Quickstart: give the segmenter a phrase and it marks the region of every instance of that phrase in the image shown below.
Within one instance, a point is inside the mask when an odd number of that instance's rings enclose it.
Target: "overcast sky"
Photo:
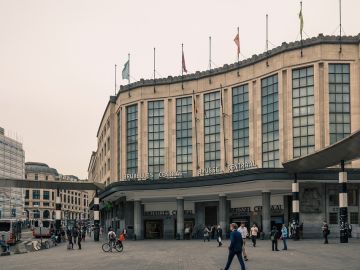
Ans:
[[[153,61],[153,47],[156,47],[158,76],[179,75],[181,71],[181,43],[184,43],[186,63],[189,73],[208,68],[208,36],[212,36],[213,67],[236,61],[236,48],[233,40],[239,25],[242,58],[263,52],[265,48],[265,14],[269,13],[269,38],[271,47],[299,39],[299,0],[253,0],[249,1],[211,0],[151,0],[105,0],[101,1],[83,0],[22,0],[0,0],[0,126],[23,138],[26,160],[44,162],[57,169],[60,173],[77,175],[81,178],[87,178],[87,168],[91,152],[96,149],[96,132],[110,94],[114,94],[114,65],[118,64],[118,84],[126,82],[120,80],[121,70],[129,52],[131,53],[131,79],[152,78]],[[303,0],[303,7],[305,36],[313,37],[320,33],[337,35],[339,20],[339,0]],[[360,0],[343,0],[343,27],[346,35],[357,35],[360,31]]]

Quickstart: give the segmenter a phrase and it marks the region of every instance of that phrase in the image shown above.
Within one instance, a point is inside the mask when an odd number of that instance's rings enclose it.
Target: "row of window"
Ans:
[[[339,219],[338,212],[333,212],[329,213],[329,224],[336,225],[340,224],[339,223]],[[357,212],[350,212],[349,217],[349,223],[352,224],[360,224],[359,219],[359,213]]]
[[[299,157],[315,151],[315,112],[314,83],[314,66],[292,70],[292,105],[293,135],[293,157]],[[278,74],[261,79],[261,108],[262,130],[262,167],[279,167],[279,115]],[[350,71],[349,64],[329,64],[329,110],[330,142],[333,143],[350,134]],[[221,143],[220,133],[223,114],[222,97],[222,90],[204,94],[204,167],[220,167]],[[193,135],[193,114],[196,114],[196,106],[194,97],[176,98],[176,167],[179,171],[191,173],[192,169]],[[248,83],[232,89],[232,112],[233,153],[234,163],[241,162],[249,159],[249,102]],[[164,152],[164,101],[148,101],[148,171],[154,175],[163,170],[165,157]],[[126,173],[137,173],[138,168],[138,109],[136,104],[126,107]],[[117,169],[120,176],[120,162]],[[120,134],[117,139],[120,143]]]

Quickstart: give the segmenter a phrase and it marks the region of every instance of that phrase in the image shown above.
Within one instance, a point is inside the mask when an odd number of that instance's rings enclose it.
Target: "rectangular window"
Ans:
[[[314,108],[314,73],[313,66],[292,70],[292,94],[293,128],[293,157],[295,158],[309,154],[315,151],[315,131]]]
[[[339,204],[339,194],[338,190],[332,190],[334,189],[330,190],[329,191],[329,206],[338,206]]]
[[[351,133],[350,101],[350,64],[329,64],[329,111],[330,145],[342,139],[347,136]]]
[[[121,177],[121,112],[118,112],[117,115],[117,124],[118,122],[117,128],[118,126],[117,133],[117,176],[120,181]]]
[[[32,194],[33,192],[33,199],[40,199],[40,190],[33,190]]]
[[[220,111],[221,102],[220,97],[220,91],[210,93],[204,95],[204,141],[205,139],[204,148],[204,159],[205,163],[204,166],[205,168],[214,167],[220,167],[221,152],[220,143],[220,122],[221,118]]]
[[[248,85],[246,84],[232,89],[232,118],[233,140],[233,153],[234,163],[239,163],[247,161],[249,158],[249,115],[248,92]]]
[[[262,166],[265,168],[270,168],[279,167],[279,131],[278,108],[278,78],[277,74],[272,76],[265,78],[261,80],[261,85],[262,127]]]
[[[126,134],[127,140],[126,146],[127,148],[126,152],[127,154],[127,158],[126,163],[127,173],[137,173],[138,167],[138,137],[137,139],[138,131],[138,114],[137,105],[133,105],[128,107],[127,108],[127,117],[126,121],[127,135]]]
[[[25,199],[29,199],[29,190],[26,190],[25,193]]]
[[[49,202],[43,202],[43,206],[46,207],[48,207],[50,205]]]
[[[329,213],[329,224],[338,224],[338,213]]]
[[[49,200],[50,198],[50,196],[49,191],[43,191],[43,199],[45,200]]]
[[[350,224],[359,224],[359,213],[357,212],[351,212],[350,215]]]
[[[185,97],[176,99],[176,158],[177,170],[183,172],[183,174],[190,176],[192,175],[192,97]]]
[[[351,206],[358,206],[358,190],[356,189],[349,189],[348,192],[348,205]]]
[[[35,180],[38,180],[38,174],[35,174]]]
[[[165,159],[164,140],[164,101],[152,101],[148,102],[148,172],[152,174],[155,179],[159,178],[159,173],[164,170]]]

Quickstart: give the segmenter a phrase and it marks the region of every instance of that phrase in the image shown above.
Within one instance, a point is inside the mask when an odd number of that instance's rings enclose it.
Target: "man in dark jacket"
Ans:
[[[228,260],[224,270],[228,270],[229,269],[233,259],[235,255],[236,255],[239,261],[242,270],[245,270],[245,266],[244,261],[242,256],[242,252],[243,242],[241,234],[237,230],[237,224],[233,223],[231,224],[230,225],[230,232],[231,230],[230,236],[231,244],[230,242],[229,251]]]

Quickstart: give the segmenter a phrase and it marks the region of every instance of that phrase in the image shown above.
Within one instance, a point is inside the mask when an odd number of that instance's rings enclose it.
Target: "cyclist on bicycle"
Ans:
[[[112,248],[115,247],[116,238],[116,234],[113,230],[112,227],[109,228],[108,237],[110,249],[111,252],[112,250]]]

